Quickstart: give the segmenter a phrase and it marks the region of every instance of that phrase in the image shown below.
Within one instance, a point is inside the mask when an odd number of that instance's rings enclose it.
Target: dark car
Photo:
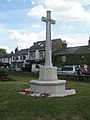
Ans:
[[[84,68],[83,66],[81,69],[82,74],[85,75],[90,75],[90,67]]]
[[[16,67],[10,67],[10,69],[8,70],[12,71],[16,71]]]

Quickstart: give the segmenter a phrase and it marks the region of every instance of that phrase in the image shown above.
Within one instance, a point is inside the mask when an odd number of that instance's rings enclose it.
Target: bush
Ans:
[[[9,76],[9,72],[4,68],[0,68],[0,81],[5,81],[13,79]]]

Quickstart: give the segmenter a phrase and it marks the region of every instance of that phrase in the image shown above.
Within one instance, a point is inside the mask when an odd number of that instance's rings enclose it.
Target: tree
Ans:
[[[0,48],[0,54],[2,54],[6,53],[6,49],[2,48]]]

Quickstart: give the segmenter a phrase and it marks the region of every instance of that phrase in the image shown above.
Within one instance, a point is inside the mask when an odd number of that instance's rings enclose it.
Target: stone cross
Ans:
[[[51,11],[47,11],[47,17],[43,17],[40,19],[44,22],[46,22],[46,47],[45,51],[46,49],[45,56],[45,66],[52,66],[52,49],[51,45],[52,47],[51,42],[51,24],[55,24],[55,20],[52,20],[51,17]]]

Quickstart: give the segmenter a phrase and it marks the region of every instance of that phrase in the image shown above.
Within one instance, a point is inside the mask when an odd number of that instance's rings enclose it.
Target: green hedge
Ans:
[[[90,53],[81,53],[83,54],[79,53],[73,53],[75,54],[69,53],[71,54],[61,55],[53,55],[53,63],[55,66],[66,65],[82,65],[86,64],[90,66]],[[66,56],[66,62],[62,62],[62,56]],[[84,60],[82,62],[81,57],[84,56]]]

